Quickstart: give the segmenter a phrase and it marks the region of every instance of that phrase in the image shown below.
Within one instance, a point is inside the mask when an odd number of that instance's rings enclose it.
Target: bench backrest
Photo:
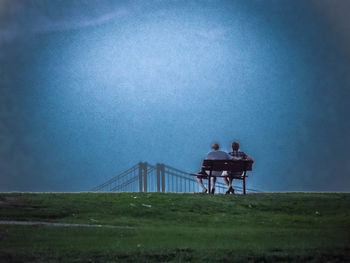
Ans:
[[[206,170],[217,171],[225,171],[236,172],[251,171],[253,162],[252,160],[204,160],[202,164],[202,169]]]

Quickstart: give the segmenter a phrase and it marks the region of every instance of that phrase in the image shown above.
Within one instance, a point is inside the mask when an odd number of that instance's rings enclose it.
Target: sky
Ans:
[[[265,191],[350,191],[350,16],[350,3],[346,0],[329,1],[323,0],[287,0],[218,1],[202,0],[153,1],[13,0],[0,0],[0,191],[86,191],[141,161],[164,163],[188,172],[198,172],[201,161],[209,151],[212,142],[219,142],[223,151],[229,151],[232,140],[239,141],[243,150],[255,159],[254,170],[248,178],[248,187]]]

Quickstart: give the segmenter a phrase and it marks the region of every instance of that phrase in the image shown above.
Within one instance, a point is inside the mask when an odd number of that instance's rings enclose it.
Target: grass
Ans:
[[[0,262],[136,262],[233,262],[345,262],[350,260],[350,194],[333,194],[299,193],[235,195],[236,196],[189,194],[140,193],[90,193],[68,194],[0,194],[0,220],[42,221],[56,222],[113,225],[121,228],[104,228],[0,225]]]

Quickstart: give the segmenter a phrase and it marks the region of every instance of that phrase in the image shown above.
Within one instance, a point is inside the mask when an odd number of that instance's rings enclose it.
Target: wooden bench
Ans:
[[[241,174],[237,176],[233,176],[234,179],[242,180],[243,182],[243,194],[246,194],[246,183],[247,171],[252,171],[253,161],[254,160],[248,160],[242,159],[236,160],[232,159],[234,160],[204,160],[202,163],[202,170],[205,170],[210,173],[206,176],[204,175],[192,174],[190,175],[200,177],[204,179],[208,179],[208,189],[210,194],[211,184],[211,178],[214,177],[212,173],[214,171],[227,171],[228,173],[232,172],[233,173],[239,173]],[[221,175],[221,176],[214,176],[216,177],[227,177],[227,175],[225,176]]]

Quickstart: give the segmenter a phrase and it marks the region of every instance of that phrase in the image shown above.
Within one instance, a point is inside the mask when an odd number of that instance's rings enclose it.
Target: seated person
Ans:
[[[212,147],[212,151],[208,153],[207,157],[204,159],[211,160],[226,160],[234,158],[232,157],[227,153],[219,150],[220,147],[218,143],[213,143],[211,149]],[[215,188],[216,178],[215,176],[221,176],[222,172],[218,171],[213,171],[212,174],[214,175],[212,178],[212,186],[211,193],[215,193]],[[204,186],[202,178],[199,176],[197,176],[197,180],[200,185],[201,185],[202,189],[202,193],[206,193],[208,191]],[[205,170],[201,170],[198,174],[208,176],[208,175]]]
[[[238,160],[242,159],[247,160],[253,160],[252,158],[243,152],[238,150],[240,149],[240,147],[239,143],[235,141],[231,143],[232,150],[233,151],[228,154],[233,158],[231,159]],[[231,193],[234,194],[234,189],[232,185],[233,180],[236,176],[236,178],[242,176],[242,174],[241,172],[235,173],[229,172],[231,173],[225,173],[229,176],[225,177],[223,177],[223,179],[225,183],[228,187],[226,193],[227,194]]]

